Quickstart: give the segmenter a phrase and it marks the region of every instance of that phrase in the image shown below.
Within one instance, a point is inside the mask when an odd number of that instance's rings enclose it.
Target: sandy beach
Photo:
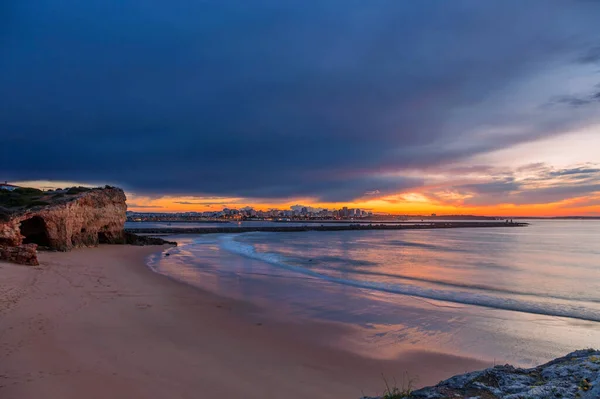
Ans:
[[[145,257],[161,249],[156,247],[102,246],[96,248],[74,250],[68,253],[41,252],[39,268],[0,263],[0,395],[1,399],[56,398],[272,398],[358,398],[363,394],[372,395],[383,391],[382,374],[400,382],[405,374],[418,377],[417,387],[436,383],[451,375],[488,366],[476,360],[429,352],[409,352],[393,360],[374,359],[341,349],[337,344],[348,334],[347,327],[333,323],[300,320],[296,322],[282,321],[269,315],[269,310],[218,297],[152,272],[145,265]]]

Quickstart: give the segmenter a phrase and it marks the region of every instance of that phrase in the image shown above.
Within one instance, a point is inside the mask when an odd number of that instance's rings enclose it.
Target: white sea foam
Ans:
[[[375,282],[344,279],[331,276],[303,267],[291,264],[287,258],[279,254],[274,253],[258,252],[253,245],[237,241],[235,235],[227,235],[220,238],[220,247],[228,252],[264,262],[274,266],[338,284],[390,293],[470,305],[480,306],[497,309],[544,315],[571,318],[600,322],[600,312],[593,307],[589,308],[581,305],[558,300],[550,301],[536,301],[518,298],[518,294],[512,297],[454,290],[445,290],[420,287],[408,284]]]

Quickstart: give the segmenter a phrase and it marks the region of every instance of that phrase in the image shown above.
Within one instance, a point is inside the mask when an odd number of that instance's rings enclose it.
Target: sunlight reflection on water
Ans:
[[[175,236],[181,247],[169,250],[171,257],[156,257],[150,264],[157,271],[220,295],[249,301],[273,310],[282,317],[326,319],[354,326],[356,334],[343,341],[362,353],[379,357],[393,357],[405,349],[426,349],[455,354],[507,361],[528,365],[553,358],[575,349],[597,345],[600,340],[600,258],[600,221],[534,221],[530,227],[518,229],[462,229],[419,231],[369,231],[282,233],[252,233],[237,235]]]

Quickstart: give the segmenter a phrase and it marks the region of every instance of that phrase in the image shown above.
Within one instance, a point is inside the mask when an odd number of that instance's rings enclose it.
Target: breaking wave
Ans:
[[[227,235],[220,238],[219,246],[228,252],[267,263],[273,266],[302,274],[310,277],[357,288],[443,301],[460,304],[472,305],[504,310],[551,316],[563,317],[600,322],[600,312],[596,309],[592,309],[570,302],[570,298],[562,297],[553,297],[554,302],[540,301],[511,297],[489,295],[494,292],[502,294],[512,294],[519,296],[534,295],[529,293],[521,293],[508,290],[489,290],[484,286],[472,286],[457,284],[445,284],[441,281],[430,281],[412,278],[414,280],[466,289],[483,290],[487,293],[472,292],[456,290],[447,290],[415,286],[410,284],[377,282],[345,279],[327,275],[311,269],[293,264],[289,259],[277,253],[259,252],[252,245],[237,241],[235,235]],[[405,276],[393,276],[400,279],[411,280]]]

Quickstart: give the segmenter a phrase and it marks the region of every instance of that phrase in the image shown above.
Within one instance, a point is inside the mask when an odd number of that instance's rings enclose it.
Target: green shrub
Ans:
[[[4,190],[0,190],[0,206],[7,208],[16,208],[36,206],[42,204],[32,205],[32,204],[41,199],[45,194],[43,191],[37,189],[31,188],[18,188],[12,191]],[[47,203],[43,204],[46,205]]]
[[[5,222],[10,220],[10,218],[11,212],[8,210],[1,207],[0,208],[0,221],[1,221]]]
[[[71,195],[75,195],[81,193],[91,191],[91,189],[86,187],[78,186],[80,187],[72,187],[67,189],[67,194]]]
[[[34,195],[40,196],[44,194],[42,190],[34,188],[19,187],[12,191],[14,193],[25,196],[36,196]]]
[[[26,205],[26,208],[31,208],[37,206],[43,206],[50,205],[50,203],[46,201],[38,200],[34,200],[32,201]]]

